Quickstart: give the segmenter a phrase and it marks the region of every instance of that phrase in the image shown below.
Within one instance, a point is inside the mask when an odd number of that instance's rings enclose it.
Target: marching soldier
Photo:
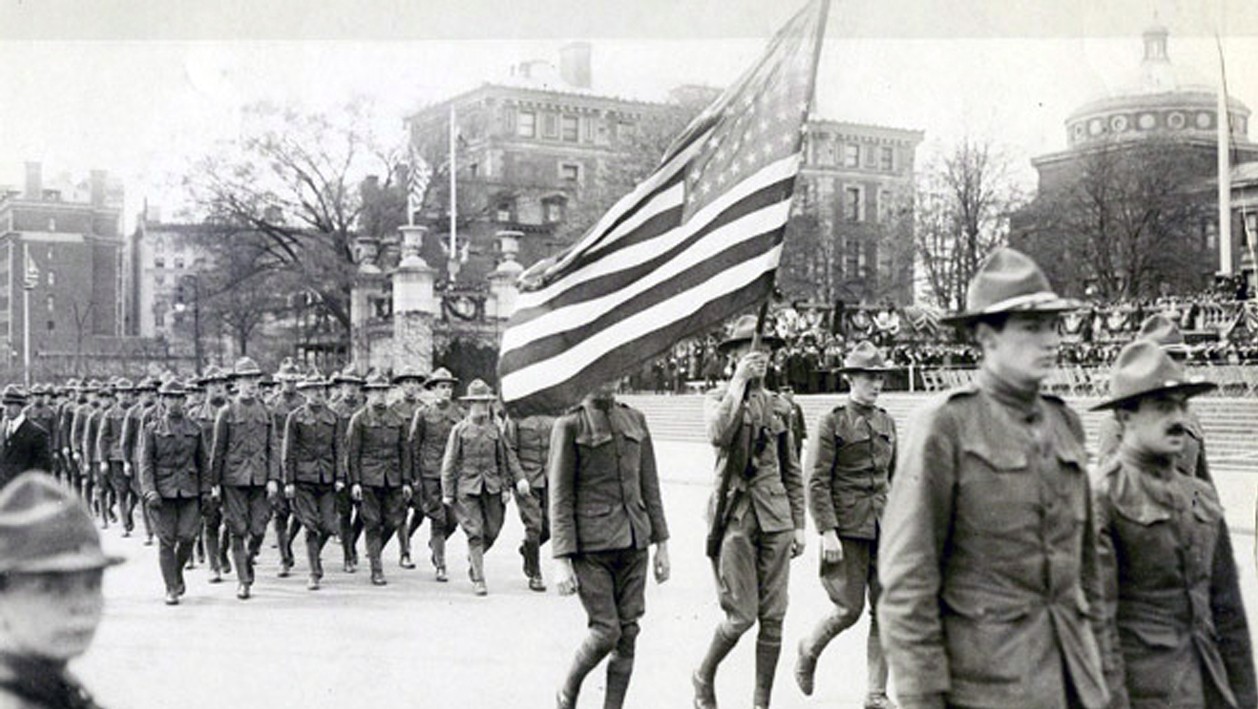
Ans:
[[[1109,398],[1093,409],[1113,411],[1120,427],[1120,445],[1116,456],[1103,466],[1094,489],[1107,635],[1101,645],[1109,655],[1111,706],[1195,708],[1258,706],[1252,647],[1228,530],[1219,499],[1211,482],[1178,471],[1176,465],[1188,437],[1188,399],[1215,388],[1214,384],[1189,381],[1180,367],[1152,341],[1136,340],[1120,353],[1110,378]]]
[[[65,472],[65,478],[70,483],[72,488],[82,494],[83,486],[80,467],[74,456],[74,423],[79,407],[87,403],[87,396],[80,381],[76,379],[72,379],[67,382],[67,398],[58,413],[58,431],[55,437],[58,442]]]
[[[520,496],[530,495],[529,482],[511,462],[499,428],[490,413],[490,404],[498,398],[487,384],[478,379],[470,384],[466,395],[459,399],[469,404],[469,415],[452,429],[446,448],[441,474],[443,503],[455,509],[457,519],[467,538],[469,559],[469,573],[476,595],[487,595],[482,555],[494,545],[503,523],[506,503],[513,481]]]
[[[145,501],[150,506],[159,542],[159,561],[166,588],[165,604],[177,605],[186,588],[182,571],[191,555],[200,524],[200,502],[202,497],[217,498],[220,493],[218,486],[211,483],[200,426],[184,414],[185,391],[176,380],[162,386],[159,393],[162,403],[160,413],[152,418],[145,427],[141,453],[140,479]]]
[[[1059,313],[1076,308],[1078,303],[1055,295],[1045,275],[1031,259],[1014,249],[1000,249],[986,259],[969,285],[965,311],[947,320],[968,327],[984,354],[975,382],[937,399],[919,413],[897,453],[897,466],[881,528],[879,576],[883,589],[877,610],[882,643],[897,684],[899,701],[903,707],[1105,707],[1109,699],[1097,639],[1097,570],[1083,429],[1078,416],[1061,399],[1041,392],[1041,384],[1057,364]]]
[[[306,403],[306,399],[297,389],[297,385],[303,378],[292,358],[285,358],[275,376],[279,389],[267,402],[273,418],[274,441],[277,448],[274,454],[277,460],[282,460],[281,451],[277,449],[282,443],[287,418],[290,413]],[[285,495],[276,495],[273,501],[273,525],[281,558],[280,577],[287,577],[294,565],[293,544],[294,538],[300,529],[300,525],[296,518],[292,517],[289,498]]]
[[[780,337],[762,337],[760,348],[752,349],[758,319],[746,315],[737,321],[731,335],[719,347],[737,362],[731,381],[707,394],[704,416],[709,440],[716,449],[718,471],[722,471],[711,504],[713,532],[708,552],[716,564],[720,605],[726,616],[716,629],[704,659],[692,677],[697,709],[715,709],[715,681],[716,669],[746,631],[759,622],[755,661],[754,707],[768,707],[781,646],[782,624],[788,601],[789,561],[803,553],[805,542],[804,492],[800,466],[790,439],[790,409],[784,400],[763,386],[769,360],[769,349],[781,344]]]
[[[557,697],[558,709],[574,709],[584,677],[607,655],[605,709],[621,708],[633,669],[639,620],[643,615],[649,544],[655,544],[654,575],[657,583],[664,583],[670,575],[667,529],[652,442],[643,414],[614,400],[614,384],[600,387],[554,424],[553,462],[550,466],[554,532],[553,555],[558,561],[558,591],[563,595],[578,594],[588,617],[589,634],[580,646]]]
[[[121,442],[123,457],[124,473],[128,480],[132,500],[142,500],[143,494],[140,483],[139,472],[141,464],[140,450],[144,426],[148,424],[149,416],[157,406],[158,382],[151,377],[146,377],[134,387],[139,399],[127,411],[123,422]],[[138,504],[146,538],[144,543],[147,547],[153,543],[154,531],[147,504]]]
[[[225,526],[222,497],[202,500],[201,537],[206,548],[210,570],[210,583],[221,583],[223,573],[231,573],[232,569],[228,553],[230,545],[230,535]],[[227,389],[228,373],[214,365],[209,365],[200,380],[206,391],[202,403],[188,410],[187,416],[199,425],[204,449],[212,452],[214,444],[214,431],[218,414],[228,403]]]
[[[521,470],[529,485],[530,491],[528,495],[517,494],[516,500],[521,521],[525,529],[525,538],[520,547],[519,552],[523,559],[524,572],[531,590],[544,592],[546,587],[542,577],[540,561],[540,547],[550,539],[550,519],[546,480],[550,442],[555,418],[543,415],[532,415],[518,419],[509,417],[504,427],[505,440],[509,453]]]
[[[297,385],[306,396],[306,403],[293,411],[286,420],[283,439],[283,478],[286,496],[291,502],[294,513],[306,531],[305,540],[310,572],[307,589],[318,590],[323,574],[320,554],[328,539],[337,532],[336,494],[346,487],[343,469],[340,464],[343,459],[342,446],[346,436],[342,420],[326,404],[328,381],[313,373]]]
[[[401,418],[407,422],[409,436],[409,425],[415,414],[423,405],[420,395],[426,377],[411,365],[404,365],[392,376],[392,384],[400,388],[401,393],[391,406]],[[411,555],[410,521],[408,518],[398,530],[399,550],[399,567],[410,569],[415,568]],[[422,497],[417,495],[408,502],[408,514],[412,517],[419,516],[422,523]]]
[[[95,470],[91,465],[89,453],[85,448],[88,424],[89,420],[93,417],[100,405],[98,397],[102,387],[100,382],[94,379],[88,381],[82,388],[87,400],[74,410],[71,428],[71,452],[80,476],[81,494],[91,507],[94,513],[100,513],[99,501],[95,488]]]
[[[1197,416],[1190,410],[1185,419],[1186,435],[1183,448],[1176,456],[1176,467],[1181,473],[1211,482],[1206,456],[1203,426]],[[1173,361],[1183,365],[1187,358],[1188,349],[1181,331],[1175,323],[1164,315],[1149,316],[1143,323],[1136,339],[1145,339],[1159,345]],[[1116,418],[1108,417],[1101,421],[1097,432],[1098,444],[1097,460],[1103,464],[1118,452],[1121,435],[1120,426]]]
[[[366,383],[368,403],[350,418],[347,437],[347,459],[352,498],[360,504],[360,512],[364,523],[372,584],[382,586],[387,584],[383,573],[382,552],[394,532],[398,531],[405,518],[406,503],[412,495],[411,475],[405,422],[387,404],[389,384],[381,374],[373,374]]]
[[[412,535],[422,523],[425,515],[430,521],[430,534],[429,547],[437,581],[444,582],[448,579],[445,558],[445,543],[457,527],[456,515],[443,502],[441,472],[447,444],[452,430],[464,417],[463,409],[451,399],[458,380],[443,366],[432,373],[425,386],[431,392],[432,400],[416,412],[410,426],[409,441],[414,469],[413,478],[417,481],[423,516],[416,514],[406,532]]]
[[[115,381],[111,380],[100,384],[97,394],[96,405],[85,418],[82,431],[83,439],[81,446],[83,453],[85,475],[90,475],[93,479],[96,503],[102,529],[106,529],[113,516],[112,490],[106,474],[102,473],[99,466],[100,460],[97,445],[97,439],[104,412],[113,406],[116,399]]]
[[[881,353],[869,341],[862,341],[848,353],[839,372],[849,381],[849,399],[820,418],[808,466],[808,502],[814,523],[821,536],[821,583],[835,607],[800,644],[795,671],[796,680],[805,695],[812,695],[817,659],[831,640],[858,620],[868,594],[871,620],[867,646],[867,709],[883,709],[890,705],[886,695],[887,668],[879,640],[876,610],[880,589],[877,578],[877,551],[880,517],[885,504],[895,458],[896,433],[893,418],[876,404],[889,368]]]
[[[55,396],[51,386],[41,383],[35,383],[30,390],[31,401],[25,412],[26,417],[48,433],[50,450],[49,455],[50,467],[46,470],[57,476],[59,467],[56,460],[57,444],[55,437],[57,433],[57,413],[55,409],[55,401],[50,401],[50,396]]]
[[[363,528],[363,522],[356,503],[351,497],[351,492],[348,487],[337,494],[338,534],[342,545],[344,570],[348,573],[355,572],[358,561],[357,542]],[[365,381],[354,373],[352,367],[348,367],[342,372],[334,373],[331,383],[339,389],[329,403],[329,408],[333,410],[341,420],[343,428],[347,430],[350,418],[365,404],[361,391]],[[348,461],[343,458],[339,463],[342,475],[348,479]]]
[[[118,503],[124,529],[123,536],[128,538],[134,528],[134,510],[136,502],[132,495],[130,477],[125,467],[125,456],[123,446],[123,429],[128,411],[132,405],[133,384],[129,380],[119,379],[114,382],[113,388],[116,394],[116,402],[101,411],[99,430],[94,444],[101,478]]]
[[[214,485],[221,485],[225,515],[238,582],[237,597],[242,600],[250,598],[254,576],[254,561],[263,541],[270,511],[269,500],[279,494],[278,462],[271,457],[274,451],[272,421],[257,389],[262,372],[251,358],[242,357],[236,361],[232,375],[237,387],[237,395],[216,414],[211,477]]]

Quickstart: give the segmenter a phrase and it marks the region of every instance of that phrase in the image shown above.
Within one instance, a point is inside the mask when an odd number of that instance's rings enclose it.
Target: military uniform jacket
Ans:
[[[1204,429],[1197,415],[1190,411],[1185,422],[1187,434],[1184,438],[1184,446],[1175,459],[1175,468],[1183,474],[1210,482],[1212,481],[1207,462],[1205,448]],[[1120,442],[1121,426],[1113,416],[1105,416],[1098,427],[1097,436],[1097,462],[1103,465],[1117,454]]]
[[[732,475],[730,494],[747,494],[763,532],[779,532],[805,529],[805,498],[801,469],[790,438],[790,406],[784,399],[761,388],[752,389],[742,403],[727,395],[728,385],[722,385],[707,394],[704,414],[708,439],[715,448],[718,474],[725,466],[730,448],[740,437],[735,425],[739,409],[743,408],[742,427],[751,427],[752,452],[748,461],[752,469],[747,476]],[[709,505],[709,515],[716,507],[715,493]],[[732,512],[734,504],[727,507]]]
[[[58,450],[56,439],[58,432],[58,416],[56,410],[47,405],[31,404],[25,410],[26,417],[36,423],[48,433],[50,450],[54,451]]]
[[[217,399],[207,399],[201,403],[188,409],[187,416],[201,426],[203,443],[207,451],[212,451],[214,442],[214,431],[218,413],[228,402],[224,397]]]
[[[140,462],[141,450],[144,440],[144,427],[157,409],[157,402],[148,403],[138,402],[129,408],[123,422],[122,437],[121,443],[124,455],[124,460],[133,462],[138,469]],[[212,430],[213,420],[207,422],[197,421],[202,429],[203,438],[205,438],[207,428]],[[204,446],[206,451],[210,451],[212,442],[207,440]]]
[[[660,492],[660,487],[652,440],[642,413],[617,401],[605,414],[588,402],[569,411],[555,422],[550,445],[550,500],[553,555],[558,558],[576,554],[632,548],[641,549],[669,538]]]
[[[364,405],[364,401],[356,397],[341,397],[336,399],[329,400],[328,407],[340,418],[342,425],[342,430],[348,432],[349,420]],[[341,448],[342,457],[338,463],[343,474],[347,475],[348,467],[348,461],[346,457],[347,448],[343,440]]]
[[[340,462],[344,458],[341,448],[345,439],[344,423],[340,417],[327,406],[307,403],[290,413],[285,424],[283,442],[283,479],[286,484],[300,483],[329,484],[344,479]]]
[[[349,423],[347,453],[349,478],[352,483],[370,487],[388,487],[395,488],[411,484],[409,453],[406,432],[406,422],[387,406],[381,410],[367,404],[354,414]]]
[[[464,410],[453,402],[447,402],[443,405],[435,402],[419,408],[413,417],[409,433],[409,440],[414,468],[413,475],[415,479],[440,479],[447,445],[451,431],[465,416]]]
[[[82,431],[82,438],[81,449],[84,460],[90,462],[93,466],[101,459],[98,454],[97,445],[97,438],[105,410],[103,406],[98,404],[91,406],[84,419]]]
[[[152,418],[144,428],[144,442],[141,447],[140,484],[143,493],[156,492],[161,498],[196,498],[211,491],[212,484],[208,470],[208,463],[200,426],[186,415],[175,417],[165,414]]]
[[[66,400],[57,406],[57,413],[56,432],[51,434],[59,452],[62,448],[69,448],[71,439],[73,416],[78,404],[77,400]]]
[[[518,419],[512,418],[507,420],[504,430],[505,439],[508,448],[533,488],[542,488],[546,486],[547,468],[551,437],[555,421],[554,416],[534,415]]]
[[[70,443],[72,452],[77,453],[87,462],[89,453],[85,447],[87,436],[86,430],[88,426],[88,420],[98,411],[98,402],[92,401],[81,404],[75,408],[73,416]]]
[[[259,398],[245,399],[238,397],[221,408],[216,416],[211,472],[214,483],[231,486],[260,486],[279,478],[278,459],[273,439],[275,435],[269,411]]]
[[[858,539],[875,540],[878,535],[879,520],[885,506],[891,476],[895,463],[896,434],[894,420],[883,408],[850,403],[836,407],[821,417],[810,455],[808,489],[808,498],[815,525],[819,531],[834,530],[841,536]]]
[[[924,407],[903,440],[881,530],[879,572],[883,590],[878,609],[881,638],[900,691],[906,694],[945,694],[950,702],[972,707],[1064,707],[1065,688],[1054,668],[1064,667],[1085,708],[1103,707],[1109,699],[1096,636],[1104,629],[1096,607],[1099,591],[1083,428],[1077,415],[1058,398],[1038,393],[1020,393],[982,369],[975,383],[950,392]]]
[[[507,490],[520,473],[510,462],[503,435],[491,416],[486,416],[483,420],[477,421],[470,417],[456,424],[451,431],[445,451],[441,472],[443,497],[452,498],[463,495],[498,494]]]
[[[409,427],[417,411],[424,406],[423,401],[418,398],[408,398],[404,396],[391,403],[391,408],[407,423],[409,436]]]
[[[1258,707],[1252,650],[1230,539],[1217,493],[1209,482],[1176,473],[1171,460],[1157,460],[1121,446],[1117,456],[1102,469],[1095,490],[1105,616],[1110,637],[1102,644],[1112,655],[1110,682],[1118,706],[1155,707],[1186,705],[1181,678],[1200,667],[1204,687],[1206,706],[1222,706],[1210,697],[1220,697],[1231,707]],[[1199,691],[1194,684],[1188,697]]]
[[[121,461],[125,460],[122,441],[124,422],[127,415],[127,408],[120,403],[114,405],[102,411],[99,417],[99,426],[97,435],[94,442],[96,460],[115,461]]]

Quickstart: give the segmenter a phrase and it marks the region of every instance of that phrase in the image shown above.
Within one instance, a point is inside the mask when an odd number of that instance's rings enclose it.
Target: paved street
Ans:
[[[218,586],[207,584],[204,566],[189,573],[189,594],[178,608],[163,606],[155,547],[143,547],[137,539],[121,539],[116,528],[104,533],[108,550],[129,556],[130,562],[107,573],[107,615],[92,651],[74,667],[106,708],[286,707],[546,707],[585,628],[578,600],[527,591],[516,550],[523,533],[512,505],[500,543],[487,555],[488,598],[474,598],[461,564],[465,552],[460,533],[451,546],[451,583],[436,584],[424,559],[416,571],[398,569],[396,546],[386,549],[388,588],[372,588],[364,571],[349,576],[339,570],[339,550],[327,549],[325,589],[312,593],[305,590],[302,542],[296,544],[299,565],[291,579],[275,578],[277,553],[267,545],[260,560],[254,599],[236,601],[233,578]],[[665,478],[664,493],[672,534],[673,579],[663,586],[648,585],[648,609],[638,645],[638,663],[627,706],[656,708],[689,706],[689,673],[700,657],[718,615],[709,565],[702,555],[703,522],[712,458],[704,445],[659,442],[656,450]],[[860,707],[864,692],[864,622],[837,639],[822,658],[815,697],[806,701],[790,678],[795,643],[829,604],[815,579],[818,543],[813,535],[806,555],[795,562],[783,660],[779,669],[774,707]],[[718,694],[730,706],[749,705],[752,685],[754,638],[747,636],[718,675]],[[1252,528],[1255,478],[1242,473],[1221,473],[1218,481],[1233,525]],[[1252,627],[1258,602],[1251,533],[1234,535]],[[602,668],[589,677],[581,707],[601,706]]]

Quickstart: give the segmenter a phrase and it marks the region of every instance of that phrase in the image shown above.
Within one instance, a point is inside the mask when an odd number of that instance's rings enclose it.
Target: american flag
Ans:
[[[525,272],[517,307],[503,335],[499,365],[503,401],[514,415],[555,411],[575,403],[595,386],[623,375],[674,346],[681,339],[710,328],[768,296],[779,261],[795,180],[801,161],[804,125],[809,111],[829,0],[814,0],[781,29],[758,62],[695,119],[667,151],[658,168],[610,210],[573,247]]]

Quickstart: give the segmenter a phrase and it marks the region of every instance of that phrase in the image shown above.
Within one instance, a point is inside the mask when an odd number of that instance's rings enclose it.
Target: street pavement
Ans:
[[[324,553],[325,581],[322,591],[305,591],[304,540],[295,542],[298,565],[289,579],[277,579],[278,552],[265,544],[258,565],[253,599],[237,601],[233,576],[218,585],[209,585],[204,565],[186,573],[189,590],[179,607],[164,606],[155,547],[143,547],[139,538],[122,539],[116,526],[103,533],[107,550],[127,556],[129,562],[106,572],[106,616],[91,651],[72,667],[104,707],[112,709],[346,707],[454,707],[481,709],[550,707],[573,652],[585,634],[584,615],[577,599],[528,591],[517,551],[523,533],[514,503],[499,542],[485,557],[489,596],[475,598],[465,571],[465,547],[461,532],[450,542],[450,583],[435,583],[426,556],[427,525],[416,534],[416,571],[398,568],[396,543],[385,549],[387,588],[371,587],[365,567],[353,576],[340,571],[340,550],[331,543]],[[663,585],[647,584],[647,609],[637,647],[637,663],[626,706],[652,709],[690,706],[690,677],[720,616],[710,565],[703,554],[704,513],[712,472],[712,454],[705,445],[661,441],[656,446],[671,537],[672,579]],[[810,530],[808,550],[792,566],[791,599],[774,696],[774,707],[860,707],[865,694],[865,619],[835,640],[820,660],[814,697],[804,698],[791,678],[795,644],[830,607],[817,579],[819,540]],[[1233,535],[1251,627],[1258,607],[1258,585],[1253,560],[1254,491],[1258,476],[1240,470],[1219,472],[1216,477],[1232,526],[1247,530]],[[743,638],[717,675],[718,695],[724,707],[750,706],[754,673],[754,631]],[[579,707],[602,707],[603,667],[588,677]],[[547,582],[553,580],[553,562],[546,560]]]

